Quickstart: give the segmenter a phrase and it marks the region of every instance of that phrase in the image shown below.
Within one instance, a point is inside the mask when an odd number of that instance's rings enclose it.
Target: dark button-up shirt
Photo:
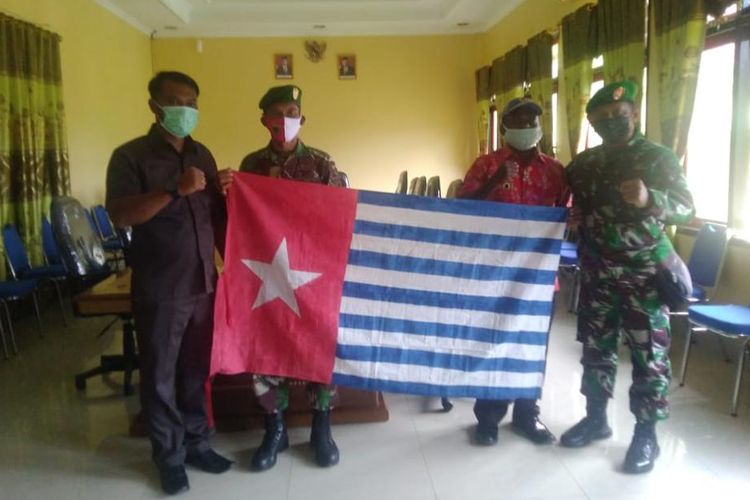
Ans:
[[[247,155],[241,163],[240,170],[261,175],[279,177],[286,179],[345,187],[345,180],[336,167],[334,162],[328,154],[320,150],[304,145],[300,139],[294,151],[287,155],[281,154],[273,150],[270,144],[263,148]]]
[[[188,136],[185,141],[183,151],[179,152],[163,138],[154,124],[147,135],[133,140],[117,148],[113,153],[107,170],[107,201],[125,197],[163,190],[170,185],[175,185],[181,174],[190,167],[195,167],[205,172],[207,183],[206,189],[172,201],[147,222],[134,226],[129,258],[132,269],[132,295],[135,300],[158,300],[182,298],[213,292],[217,275],[214,257],[216,242],[222,248],[226,219],[224,200],[219,189],[216,163],[208,149]]]

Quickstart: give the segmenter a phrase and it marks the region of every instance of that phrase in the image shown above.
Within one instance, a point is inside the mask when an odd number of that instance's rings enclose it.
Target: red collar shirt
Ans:
[[[566,206],[569,198],[569,189],[565,180],[563,165],[555,159],[537,151],[525,162],[515,150],[508,147],[503,147],[495,152],[479,157],[467,172],[464,182],[457,195],[458,198],[476,198],[478,193],[489,181],[495,184],[482,199],[490,201],[529,205],[550,206]],[[504,170],[495,181],[493,178],[500,168]]]

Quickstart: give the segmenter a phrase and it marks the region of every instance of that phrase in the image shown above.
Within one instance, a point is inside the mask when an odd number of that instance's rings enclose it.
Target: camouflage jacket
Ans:
[[[573,204],[581,210],[583,221],[580,230],[579,256],[584,272],[612,272],[615,277],[624,273],[644,271],[648,274],[672,252],[672,245],[664,230],[665,225],[687,224],[694,217],[694,205],[683,172],[677,158],[671,150],[647,140],[639,133],[625,145],[620,147],[594,147],[579,154],[566,169],[566,176],[573,195]],[[640,209],[624,203],[619,191],[620,182],[637,178],[642,179],[649,192],[649,202],[647,207]]]
[[[345,186],[345,180],[336,167],[334,162],[327,153],[307,146],[300,139],[295,150],[289,155],[283,155],[273,150],[270,145],[247,155],[243,160],[240,166],[240,171],[294,180],[339,186]]]

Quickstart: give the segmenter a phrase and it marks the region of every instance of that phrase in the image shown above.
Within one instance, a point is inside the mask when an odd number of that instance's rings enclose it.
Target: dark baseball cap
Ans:
[[[541,107],[537,103],[530,99],[526,98],[515,98],[508,102],[508,103],[503,110],[502,117],[505,117],[511,113],[519,109],[524,108],[528,108],[538,115],[542,115],[543,111]]]

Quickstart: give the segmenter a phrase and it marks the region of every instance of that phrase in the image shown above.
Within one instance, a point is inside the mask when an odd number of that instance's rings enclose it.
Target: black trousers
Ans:
[[[153,458],[158,466],[170,466],[183,464],[187,450],[204,451],[209,448],[205,384],[209,375],[213,322],[213,293],[180,299],[155,302],[134,300],[133,313],[139,347],[140,367],[140,392],[143,411],[148,423]]]
[[[528,422],[536,418],[539,414],[539,408],[535,399],[498,400],[485,400],[479,399],[475,401],[474,412],[479,424],[477,425],[486,427],[490,429],[495,428],[506,414],[510,404],[514,403],[512,420],[514,423],[521,424]]]

